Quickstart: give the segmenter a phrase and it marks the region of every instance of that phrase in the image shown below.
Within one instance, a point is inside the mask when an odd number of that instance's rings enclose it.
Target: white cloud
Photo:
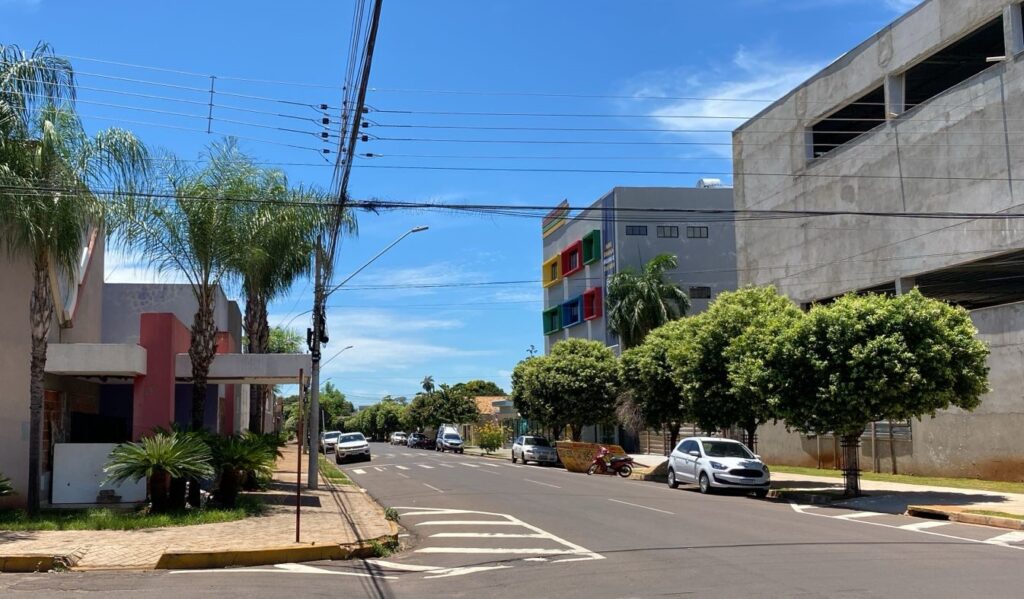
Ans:
[[[495,352],[488,350],[466,350],[417,338],[379,337],[345,335],[343,341],[333,342],[323,350],[324,361],[331,359],[344,345],[352,345],[353,349],[344,352],[324,367],[327,376],[336,373],[364,373],[378,375],[383,373],[400,371],[421,365],[440,361],[491,355]],[[333,350],[334,345],[340,346]]]
[[[104,282],[109,283],[188,283],[187,278],[178,271],[160,272],[152,266],[138,254],[121,251],[108,247],[104,257]]]
[[[631,93],[638,97],[647,96],[670,96],[696,98],[663,103],[649,113],[661,128],[676,130],[687,141],[695,142],[693,154],[731,157],[731,131],[776,99],[781,97],[821,69],[821,64],[776,59],[772,52],[754,52],[742,46],[735,54],[728,68],[707,70],[699,73],[678,70],[645,74],[631,87]],[[698,144],[708,144],[705,148]]]

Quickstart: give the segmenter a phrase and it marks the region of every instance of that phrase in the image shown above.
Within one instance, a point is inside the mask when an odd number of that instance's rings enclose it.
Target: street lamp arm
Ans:
[[[339,283],[326,292],[324,298],[325,299],[366,268],[388,251],[400,242],[406,237],[414,233],[420,232],[428,229],[428,226],[417,226],[406,232],[380,251],[378,253]]]

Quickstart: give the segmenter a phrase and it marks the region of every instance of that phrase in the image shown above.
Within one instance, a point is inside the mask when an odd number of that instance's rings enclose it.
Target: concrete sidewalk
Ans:
[[[335,486],[321,477],[319,491],[302,490],[301,523],[301,543],[295,543],[295,517],[296,445],[283,449],[283,457],[278,461],[271,487],[268,491],[250,494],[262,499],[267,507],[264,515],[225,523],[127,531],[0,531],[0,564],[22,562],[12,558],[59,556],[57,562],[72,569],[122,569],[197,568],[345,557],[355,549],[366,550],[370,540],[385,540],[397,534],[397,527],[385,518],[383,511],[367,494],[354,485]]]

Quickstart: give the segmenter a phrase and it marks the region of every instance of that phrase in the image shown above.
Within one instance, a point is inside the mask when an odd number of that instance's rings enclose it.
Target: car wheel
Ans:
[[[669,468],[667,475],[667,483],[669,487],[673,489],[678,489],[679,483],[677,480],[673,469]]]
[[[587,472],[587,475],[591,475],[595,474],[598,470],[598,466],[596,464],[592,464],[589,468]]]
[[[767,497],[769,490],[767,489],[758,489],[754,491],[755,498],[756,497],[760,499],[763,499]]]
[[[463,454],[464,454],[464,449],[459,449],[458,452],[460,455]]]
[[[511,454],[511,461],[513,464],[517,463],[517,460],[514,449]]]
[[[340,457],[336,455],[335,461],[337,465],[342,463],[342,461]]]
[[[701,472],[699,479],[699,489],[702,494],[710,494],[712,491],[710,480],[706,472]]]
[[[620,477],[627,478],[631,476],[633,469],[629,464],[623,466],[619,469],[618,473]]]

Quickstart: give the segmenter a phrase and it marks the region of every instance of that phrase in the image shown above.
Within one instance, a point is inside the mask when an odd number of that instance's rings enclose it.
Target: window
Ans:
[[[544,262],[542,266],[542,281],[543,287],[550,287],[561,280],[561,259],[559,254],[556,254]]]
[[[589,264],[600,259],[601,255],[601,238],[600,231],[595,229],[585,235],[582,239],[583,248],[582,255],[584,264]]]
[[[578,324],[582,321],[582,297],[580,296],[567,301],[561,305],[561,323],[563,328],[569,327]]]
[[[1002,17],[1000,16],[959,40],[925,59],[904,72],[904,96],[907,109],[922,103],[993,65],[986,59],[1006,55]]]
[[[862,134],[885,122],[886,114],[884,87],[879,86],[834,112],[812,126],[810,131],[811,143],[811,157],[817,158],[851,141]]]
[[[694,440],[687,440],[682,443],[681,448],[682,453],[687,454],[692,451],[699,451],[698,443]]]
[[[556,332],[561,329],[560,306],[555,306],[548,309],[543,312],[543,327],[545,336]]]
[[[564,249],[561,254],[561,273],[563,278],[569,276],[582,269],[583,265],[582,254],[582,241],[577,241]]]
[[[679,238],[679,226],[657,226],[657,237],[662,238]]]
[[[626,226],[626,236],[647,236],[647,226],[637,226]]]
[[[706,226],[686,226],[686,234],[687,238],[693,238],[704,239],[708,238],[709,234],[709,228]],[[678,229],[676,236],[678,236]]]
[[[589,320],[601,317],[603,313],[602,287],[595,287],[586,291],[583,295],[583,320]]]
[[[689,288],[689,295],[688,293],[690,299],[711,299],[711,288],[706,286],[695,286]]]

